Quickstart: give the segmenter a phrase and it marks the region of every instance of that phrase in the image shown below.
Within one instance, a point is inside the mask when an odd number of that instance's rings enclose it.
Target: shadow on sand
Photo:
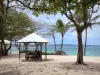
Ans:
[[[44,62],[53,61],[53,59],[42,59],[42,61],[40,60],[34,60],[28,59],[30,60],[23,59],[20,61],[25,62]]]
[[[100,63],[88,62],[84,62],[88,65],[77,65],[73,63],[75,62],[64,62],[60,63],[60,67],[59,65],[58,67],[64,70],[73,70],[77,72],[80,71],[91,71],[94,72],[92,71],[100,72]]]
[[[21,71],[16,71],[18,70],[14,71],[9,71],[0,73],[0,75],[23,75],[19,72]]]
[[[17,53],[8,53],[8,56],[3,56],[2,55],[1,60],[3,59],[7,59],[18,58],[19,56],[19,54]]]

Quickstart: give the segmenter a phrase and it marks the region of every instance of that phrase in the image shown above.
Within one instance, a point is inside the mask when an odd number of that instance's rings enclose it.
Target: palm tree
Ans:
[[[63,42],[64,36],[66,32],[69,28],[68,22],[66,25],[65,25],[62,20],[58,19],[56,24],[55,27],[56,31],[60,33],[62,37],[61,46],[60,50],[62,50],[63,44]]]
[[[56,30],[55,25],[50,25],[52,26],[46,26],[47,32],[41,35],[50,36],[52,36],[54,42],[55,52],[55,54],[57,50],[56,47],[56,36],[55,38]]]
[[[99,24],[100,26],[100,22],[96,22],[97,19],[100,18],[100,15],[98,15],[91,19],[92,18],[88,18],[87,20],[86,27],[84,27],[83,20],[84,22],[83,16],[82,18],[81,13],[78,13],[74,15],[75,17],[76,22],[78,23],[80,28],[79,29],[85,30],[85,40],[84,51],[84,55],[85,57],[87,43],[87,38],[88,34],[87,36],[87,30],[88,28],[92,28],[93,25],[98,25]],[[70,27],[75,27],[75,29],[71,31],[73,31],[76,30],[77,32],[77,28],[74,26],[76,25],[70,24]],[[90,15],[89,13],[87,17],[90,17]]]
[[[53,37],[54,42],[55,52],[55,54],[57,50],[56,45],[56,40],[55,36],[56,30],[55,32],[53,25],[52,28],[50,31]]]
[[[95,16],[94,18],[90,19],[88,24],[90,24],[89,28],[91,28],[92,30],[92,26],[95,25],[100,25],[100,22],[96,22],[97,19],[100,18],[100,15]],[[85,39],[84,52],[84,57],[86,53],[87,40],[87,35],[88,37],[87,33],[87,29],[88,29],[87,27],[85,30]]]

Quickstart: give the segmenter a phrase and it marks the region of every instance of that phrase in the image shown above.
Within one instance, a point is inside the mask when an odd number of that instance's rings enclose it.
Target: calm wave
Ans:
[[[86,51],[86,56],[100,56],[100,45],[88,45]],[[78,47],[77,45],[65,45],[64,44],[63,49],[68,55],[77,55]],[[56,52],[55,51],[54,45],[48,45],[48,47],[46,48],[48,48],[47,52],[52,53]],[[18,52],[17,48],[13,47],[11,48],[11,52]],[[60,49],[60,45],[57,45],[57,50],[59,50]],[[29,47],[29,50],[34,50],[34,48],[33,47]],[[43,51],[45,51],[45,48],[43,46]]]

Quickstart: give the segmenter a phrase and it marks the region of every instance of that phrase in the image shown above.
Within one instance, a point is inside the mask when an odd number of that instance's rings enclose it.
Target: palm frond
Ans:
[[[95,16],[95,17],[91,19],[91,21],[95,21],[100,18],[100,15],[99,15]]]
[[[94,22],[96,23],[91,23],[91,25],[100,25],[100,22]]]
[[[70,31],[72,32],[76,30],[76,28],[72,30]]]
[[[64,24],[62,20],[58,19],[58,20],[55,26],[54,26],[56,30],[56,31],[61,33],[61,35],[64,35],[68,29],[69,27],[70,22],[69,22],[66,24]]]
[[[92,26],[96,25],[100,25],[100,22],[96,22],[92,23],[89,23],[87,26],[87,28],[91,28],[92,30]]]
[[[68,25],[71,27],[75,27],[75,25],[73,24]]]
[[[77,27],[73,24],[69,24],[69,28],[74,28]]]
[[[57,24],[56,22],[56,26],[59,27],[57,28],[64,27],[64,24],[62,20],[58,19]]]

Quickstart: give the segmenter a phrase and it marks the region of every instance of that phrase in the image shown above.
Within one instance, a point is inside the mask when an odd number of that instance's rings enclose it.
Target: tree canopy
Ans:
[[[24,36],[37,30],[37,25],[36,27],[37,23],[34,21],[33,21],[25,14],[24,13],[13,10],[10,10],[8,13],[7,22],[8,26],[7,29],[8,38],[19,36]]]

